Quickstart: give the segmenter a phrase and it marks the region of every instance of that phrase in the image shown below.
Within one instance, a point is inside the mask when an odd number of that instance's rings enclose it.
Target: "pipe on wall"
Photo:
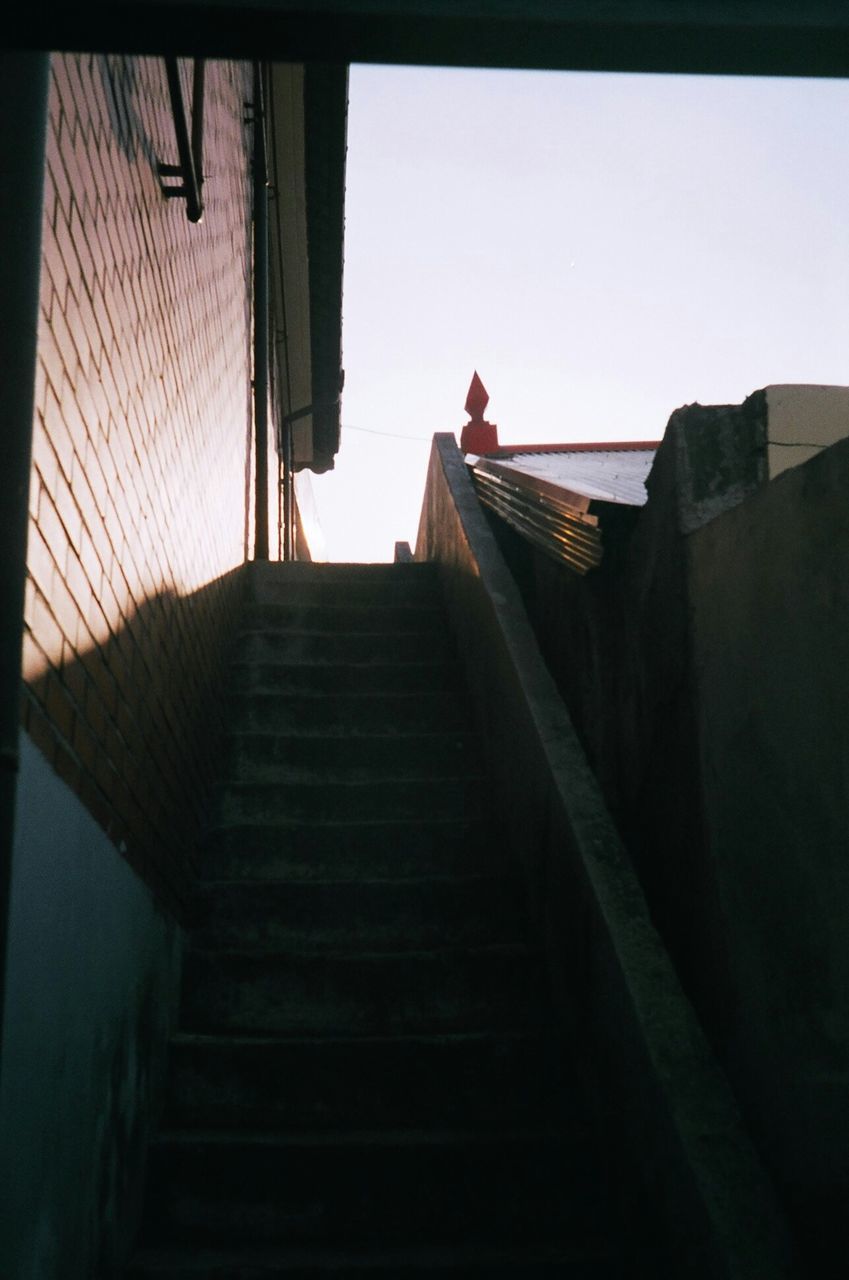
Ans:
[[[267,560],[269,553],[268,522],[268,409],[269,387],[269,303],[268,182],[266,160],[264,107],[261,63],[255,62],[253,68],[253,115],[254,135],[253,160],[254,236],[253,287],[254,353],[255,493],[255,560]]]
[[[180,177],[183,185],[163,188],[166,198],[185,198],[187,219],[195,223],[201,220],[203,212],[201,191],[202,172],[204,61],[196,58],[193,73],[193,94],[191,135],[187,122],[177,57],[166,57],[164,61],[175,129],[179,160],[179,165],[160,164],[159,171],[162,177]]]
[[[0,1038],[2,1030],[20,723],[21,662],[35,375],[38,323],[42,218],[49,69],[48,53],[4,53],[0,55],[0,170],[4,178],[4,197],[0,205],[0,238],[5,250],[0,256],[0,307],[5,320],[0,329],[0,608]]]

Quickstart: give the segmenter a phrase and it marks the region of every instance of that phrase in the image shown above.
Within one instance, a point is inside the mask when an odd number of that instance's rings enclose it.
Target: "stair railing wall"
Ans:
[[[439,562],[449,613],[477,705],[501,831],[524,866],[534,926],[543,935],[563,1035],[581,1037],[629,1170],[642,1182],[641,1204],[654,1213],[670,1259],[670,1273],[706,1279],[769,1280],[797,1275],[797,1260],[771,1185],[744,1127],[734,1100],[651,920],[646,901],[558,692],[542,660],[517,589],[489,529],[453,434],[434,436],[415,559]]]

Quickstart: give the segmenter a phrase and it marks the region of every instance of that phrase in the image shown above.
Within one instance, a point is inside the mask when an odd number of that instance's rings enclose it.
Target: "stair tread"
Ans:
[[[571,1246],[538,1244],[524,1248],[499,1249],[473,1243],[451,1247],[384,1248],[358,1251],[354,1254],[350,1249],[279,1247],[275,1248],[217,1249],[191,1250],[190,1259],[183,1251],[147,1248],[137,1254],[134,1260],[136,1265],[170,1265],[175,1258],[185,1259],[200,1270],[212,1264],[221,1263],[258,1266],[302,1266],[306,1263],[322,1267],[342,1264],[355,1270],[365,1267],[389,1268],[400,1265],[431,1266],[435,1264],[510,1263],[518,1265],[537,1262],[568,1262],[574,1260],[612,1257],[615,1251],[610,1244],[581,1242]]]
[[[492,882],[503,884],[515,883],[518,887],[521,883],[515,875],[496,872],[479,871],[453,874],[437,874],[407,877],[400,881],[388,876],[319,878],[289,877],[284,879],[268,877],[248,882],[234,877],[207,879],[198,886],[198,891],[206,897],[207,892],[232,886],[242,892],[248,888],[252,891],[268,886],[275,889],[280,886],[327,888],[355,888],[379,886],[414,888],[418,886],[442,885],[446,886],[484,884]]]
[[[352,818],[352,819],[320,817],[306,819],[281,817],[268,821],[246,820],[218,823],[206,833],[206,840],[227,832],[247,831],[272,827],[287,831],[292,828],[349,829],[361,830],[376,829],[409,828],[412,832],[425,827],[447,828],[486,827],[489,823],[480,815],[471,815],[467,818],[460,819],[450,816],[436,815],[419,818],[406,815],[384,817]]]
[[[318,952],[289,945],[282,945],[260,951],[243,947],[188,947],[189,954],[195,957],[223,960],[237,958],[262,962],[285,957],[299,958],[307,961],[328,960],[348,960],[358,963],[371,960],[398,959],[406,962],[420,958],[440,957],[446,959],[470,955],[517,956],[538,959],[544,955],[543,948],[520,941],[449,943],[436,947],[422,947],[401,951],[396,949],[384,950],[353,949],[345,946],[329,946]]]
[[[177,1031],[171,1038],[171,1044],[214,1045],[241,1045],[254,1047],[266,1045],[281,1046],[317,1046],[326,1047],[335,1044],[350,1046],[413,1044],[431,1045],[446,1044],[466,1045],[508,1041],[524,1041],[544,1043],[546,1037],[540,1031],[515,1029],[491,1031],[414,1032],[368,1035],[337,1034],[328,1036],[275,1034],[265,1033],[254,1035],[235,1033]]]
[[[301,1147],[307,1149],[326,1149],[364,1147],[370,1148],[469,1146],[479,1148],[502,1147],[506,1144],[561,1147],[574,1145],[575,1134],[547,1124],[532,1128],[468,1129],[445,1129],[399,1128],[358,1130],[350,1129],[304,1131],[296,1129],[243,1128],[236,1131],[224,1128],[177,1128],[163,1130],[151,1140],[153,1146],[190,1146],[203,1144],[212,1147]]]
[[[153,1142],[142,1241],[128,1274],[139,1280],[257,1280],[261,1277],[383,1276],[540,1277],[611,1280],[621,1275],[621,1255],[608,1238],[612,1212],[604,1159],[574,1064],[546,1031],[548,976],[542,945],[525,937],[522,880],[493,828],[472,707],[431,566],[257,566],[248,571],[243,625],[234,650],[226,706],[230,732],[199,861],[201,872],[184,961],[181,1024],[170,1040],[171,1060],[164,1126]]]

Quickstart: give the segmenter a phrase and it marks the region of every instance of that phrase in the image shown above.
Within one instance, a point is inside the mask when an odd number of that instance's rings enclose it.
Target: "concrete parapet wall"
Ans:
[[[846,572],[849,543],[849,442],[844,440],[782,475],[747,501],[698,530],[686,540],[699,758],[712,899],[718,904],[702,964],[722,955],[728,993],[719,1047],[759,1143],[818,1260],[816,1275],[842,1275],[843,1220],[849,1199],[849,957],[849,579]]]
[[[636,1171],[664,1238],[668,1274],[762,1280],[795,1275],[792,1253],[769,1184],[743,1128],[736,1106],[651,921],[642,893],[552,679],[542,661],[515,583],[504,563],[478,503],[452,435],[435,437],[415,558],[439,562],[452,620],[473,688],[486,741],[502,831],[524,865],[534,919],[544,935],[564,1032],[580,1036],[603,1084],[612,1132],[621,1136],[629,1167]]]

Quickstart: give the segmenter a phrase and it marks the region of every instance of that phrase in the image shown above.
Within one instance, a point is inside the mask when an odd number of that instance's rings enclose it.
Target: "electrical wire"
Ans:
[[[422,442],[431,443],[431,437],[412,436],[399,433],[388,432],[357,426],[350,424],[341,424],[342,430],[355,431],[396,439],[412,442]]]

